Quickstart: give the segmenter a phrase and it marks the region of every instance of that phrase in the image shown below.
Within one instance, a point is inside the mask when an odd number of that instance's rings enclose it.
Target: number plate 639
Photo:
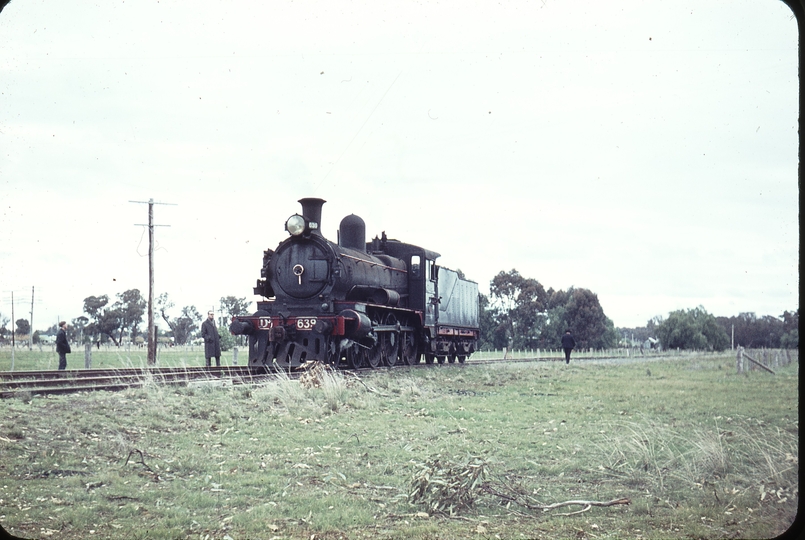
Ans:
[[[296,328],[299,330],[312,330],[318,320],[314,317],[305,317],[303,318],[298,318],[296,321]]]

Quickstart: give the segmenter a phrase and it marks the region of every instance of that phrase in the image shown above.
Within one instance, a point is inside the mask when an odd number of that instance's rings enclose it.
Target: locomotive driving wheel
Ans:
[[[393,366],[397,363],[398,358],[399,340],[399,332],[395,331],[389,331],[380,333],[379,343],[381,343],[382,359],[384,365]],[[388,313],[383,319],[383,324],[387,326],[397,325],[397,320],[393,313]]]
[[[407,331],[402,333],[401,340],[400,355],[402,362],[407,365],[413,365],[419,362],[418,354],[415,335],[414,332]]]
[[[374,341],[370,348],[364,350],[365,358],[366,358],[365,365],[372,368],[378,368],[383,361],[382,354],[382,335],[378,335],[373,331]],[[382,324],[382,314],[375,312],[370,314],[372,327],[375,327]]]

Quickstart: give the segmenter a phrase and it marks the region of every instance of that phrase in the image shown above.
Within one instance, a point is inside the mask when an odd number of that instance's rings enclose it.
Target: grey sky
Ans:
[[[650,317],[700,305],[718,316],[747,311],[775,315],[798,307],[797,28],[789,8],[778,0],[667,2],[425,2],[421,3],[335,2],[36,2],[13,0],[0,15],[0,231],[0,313],[11,316],[10,291],[15,291],[17,318],[29,316],[31,286],[36,286],[35,328],[80,316],[84,297],[138,288],[147,295],[147,257],[146,206],[127,201],[150,199],[178,206],[155,206],[156,236],[156,293],[168,292],[178,307],[194,304],[203,312],[228,295],[252,297],[264,250],[284,239],[283,222],[306,196],[324,197],[323,233],[334,241],[339,220],[352,212],[364,218],[370,236],[381,233],[438,251],[443,265],[461,269],[486,292],[494,274],[514,269],[549,288],[585,287],[594,291],[616,326],[643,326]]]

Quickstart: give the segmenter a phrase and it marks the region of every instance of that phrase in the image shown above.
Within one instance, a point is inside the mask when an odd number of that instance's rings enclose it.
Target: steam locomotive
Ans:
[[[273,366],[290,369],[309,361],[319,361],[350,368],[388,366],[421,362],[423,355],[426,363],[462,362],[474,352],[479,335],[478,283],[464,279],[456,272],[436,264],[439,253],[382,236],[366,242],[364,221],[353,213],[340,222],[337,244],[325,239],[321,233],[322,198],[304,198],[299,200],[303,212],[287,218],[284,229],[291,235],[274,250],[264,250],[262,270],[254,290],[255,294],[263,297],[253,315],[233,317],[229,330],[236,335],[247,335],[249,343],[249,365],[257,369]]]

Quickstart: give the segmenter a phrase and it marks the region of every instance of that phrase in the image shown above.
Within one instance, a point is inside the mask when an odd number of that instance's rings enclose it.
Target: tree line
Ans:
[[[737,316],[727,317],[717,317],[708,313],[703,306],[691,309],[672,311],[667,318],[657,317],[650,320],[645,327],[619,329],[622,340],[643,341],[655,340],[665,348],[672,348],[721,351],[732,347],[757,348],[798,348],[798,325],[799,309],[792,311],[786,311],[778,317],[768,315],[760,317],[751,312],[741,313]]]
[[[547,289],[536,279],[524,277],[516,269],[507,272],[501,271],[490,281],[490,296],[480,295],[481,347],[499,349],[506,347],[516,349],[561,348],[561,335],[568,329],[572,331],[578,347],[598,349],[614,347],[618,345],[673,349],[722,351],[732,346],[750,348],[798,348],[798,309],[784,312],[780,317],[768,316],[757,317],[754,313],[744,313],[731,317],[717,317],[707,312],[702,306],[670,312],[667,318],[657,316],[647,321],[646,327],[632,328],[615,328],[613,323],[605,314],[595,293],[587,289],[572,287],[566,290]]]
[[[128,340],[134,342],[147,339],[147,325],[144,321],[147,315],[147,301],[138,289],[131,289],[116,295],[116,300],[110,303],[109,295],[89,296],[83,300],[83,314],[71,320],[68,331],[68,337],[71,341],[79,343],[105,343],[110,342],[117,346]],[[199,329],[204,318],[194,305],[182,307],[178,316],[172,317],[169,313],[175,306],[166,293],[162,293],[155,301],[155,316],[161,316],[169,330],[160,332],[158,337],[170,338],[175,344],[182,345],[188,343]],[[244,298],[227,296],[220,298],[219,313],[228,320],[233,316],[247,314],[251,303]],[[15,320],[16,327],[15,334],[28,336],[31,331],[28,319]],[[222,348],[227,349],[234,340],[227,328],[219,329],[222,339]],[[4,339],[9,331],[5,328],[10,320],[0,314],[0,339]],[[59,328],[54,324],[43,333],[47,335],[55,335]],[[32,337],[32,341],[36,342],[40,332],[35,332]]]
[[[566,290],[547,289],[536,279],[522,276],[515,268],[508,272],[501,271],[491,280],[489,298],[482,294],[480,298],[481,331],[482,347],[498,349],[506,348],[525,349],[548,348],[560,348],[562,336],[567,329],[571,330],[579,348],[608,348],[617,345],[618,334],[612,321],[605,314],[595,293],[588,289],[572,287]]]
[[[752,312],[730,317],[717,317],[707,312],[703,306],[670,312],[667,318],[659,316],[653,318],[642,328],[617,328],[605,314],[596,294],[588,289],[572,287],[566,290],[547,289],[536,279],[522,276],[515,268],[508,272],[501,271],[490,281],[490,296],[481,294],[479,298],[480,318],[480,348],[551,349],[561,348],[561,336],[568,328],[572,331],[578,347],[595,349],[610,348],[620,345],[722,351],[734,345],[749,348],[798,348],[798,325],[799,309],[784,312],[781,316],[757,316]],[[108,295],[90,296],[83,300],[83,314],[71,320],[69,332],[71,341],[90,343],[110,342],[118,346],[127,339],[145,338],[144,319],[148,303],[137,288],[119,294],[112,304]],[[192,340],[204,317],[193,304],[182,307],[177,317],[169,315],[175,306],[166,292],[155,300],[155,316],[161,317],[169,329],[159,335],[172,339],[175,344],[183,345]],[[219,312],[228,319],[234,316],[248,314],[251,301],[233,296],[220,297]],[[32,330],[27,319],[17,319],[15,334],[28,336]],[[0,341],[9,341],[8,318],[0,314]],[[219,328],[223,347],[229,348],[236,339],[224,328]],[[54,323],[44,334],[55,335],[58,329]],[[39,332],[35,332],[33,336],[34,343]]]

